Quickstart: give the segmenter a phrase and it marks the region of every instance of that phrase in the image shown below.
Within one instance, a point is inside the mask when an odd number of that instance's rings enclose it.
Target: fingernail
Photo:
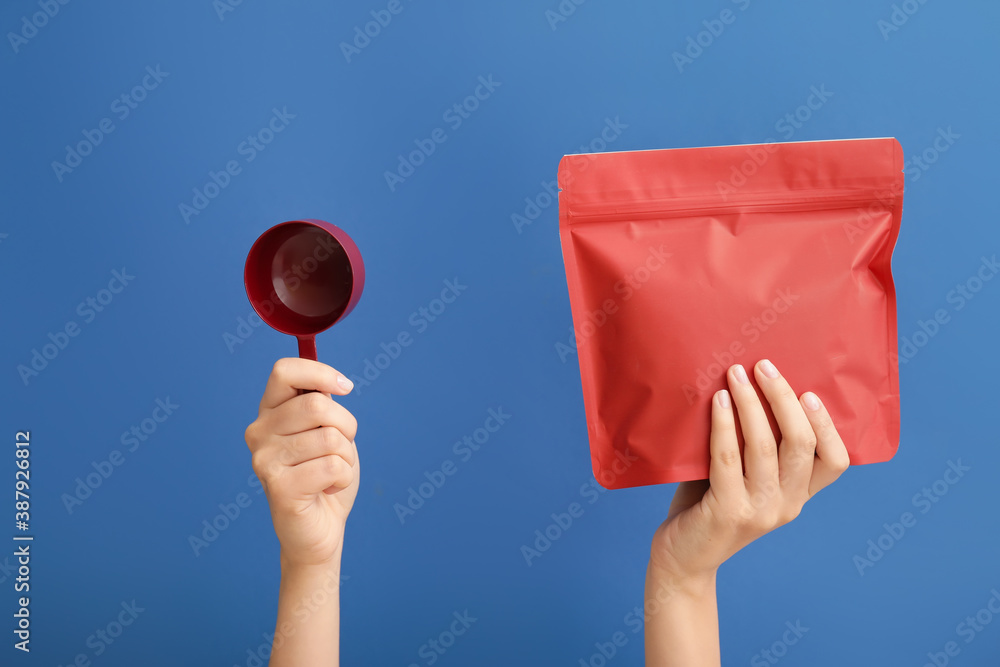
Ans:
[[[725,408],[730,408],[730,399],[729,394],[727,390],[720,390],[717,394],[717,399],[720,407]]]
[[[803,401],[807,407],[811,410],[820,410],[821,404],[818,398],[814,393],[810,392],[806,392],[803,396]]]
[[[349,391],[353,389],[354,383],[344,375],[339,375],[337,381],[339,386],[344,390]]]
[[[734,370],[734,375],[738,382],[745,384],[749,384],[749,381],[747,375],[743,366],[737,363]]]
[[[765,359],[760,362],[759,366],[764,375],[769,378],[777,378],[779,374],[777,370],[773,364],[769,360]]]

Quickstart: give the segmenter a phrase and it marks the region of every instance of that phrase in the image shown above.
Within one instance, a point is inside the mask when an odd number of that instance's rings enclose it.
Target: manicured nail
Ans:
[[[803,396],[803,401],[807,407],[811,410],[820,410],[821,404],[818,398],[814,393],[810,392],[806,392]]]
[[[717,398],[719,406],[723,408],[730,408],[730,399],[729,394],[727,390],[720,390],[717,394]]]
[[[344,390],[349,391],[353,389],[354,383],[344,375],[339,375],[337,381],[339,386]]]
[[[736,364],[734,371],[734,375],[738,382],[745,384],[749,384],[748,378],[744,368],[742,365]]]
[[[779,374],[777,370],[773,364],[768,360],[764,358],[759,365],[761,370],[766,377],[771,378],[777,378]]]

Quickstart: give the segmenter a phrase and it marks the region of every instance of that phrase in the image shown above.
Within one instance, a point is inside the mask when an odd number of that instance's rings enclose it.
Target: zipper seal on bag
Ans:
[[[706,201],[706,196],[641,201],[627,200],[589,204],[568,205],[564,224],[594,222],[615,222],[646,219],[688,217],[692,214],[708,214],[763,210],[780,211],[812,210],[816,208],[848,208],[869,202],[880,202],[887,211],[898,204],[903,192],[894,192],[890,189],[880,190],[866,188],[858,190],[837,191],[841,194],[829,194],[825,196],[810,195],[805,193],[831,192],[827,190],[809,190],[798,196],[749,198],[735,199],[729,202]],[[842,204],[837,207],[830,204]]]

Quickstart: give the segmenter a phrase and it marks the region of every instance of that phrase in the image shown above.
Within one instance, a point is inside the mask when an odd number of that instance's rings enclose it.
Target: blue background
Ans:
[[[960,666],[1000,664],[1000,618],[966,642],[957,626],[983,608],[1000,582],[996,352],[1000,282],[988,283],[959,311],[946,297],[1000,247],[996,215],[997,3],[929,1],[887,37],[878,26],[893,13],[892,2],[584,2],[563,21],[549,23],[558,1],[486,3],[412,1],[348,62],[340,47],[387,2],[245,2],[220,15],[210,0],[178,3],[70,2],[15,51],[8,36],[0,47],[4,91],[0,263],[4,284],[2,438],[32,430],[33,652],[29,658],[12,649],[13,541],[0,552],[4,664],[66,665],[82,652],[97,665],[249,665],[273,627],[279,577],[278,548],[264,496],[257,493],[244,438],[274,360],[297,353],[294,340],[261,326],[235,346],[225,340],[251,312],[242,283],[243,262],[253,240],[272,224],[301,217],[327,219],[347,229],[362,249],[370,277],[355,313],[318,339],[320,359],[354,376],[403,330],[415,340],[374,382],[343,401],[360,421],[361,490],[349,523],[343,569],[343,664],[424,665],[419,648],[465,609],[478,620],[437,665],[583,664],[618,630],[629,639],[609,664],[640,664],[643,640],[624,619],[641,602],[649,539],[665,515],[674,488],[660,486],[582,496],[592,479],[577,360],[561,361],[554,344],[568,341],[571,320],[554,203],[519,233],[511,220],[553,180],[562,154],[589,151],[609,118],[628,125],[606,151],[894,135],[910,160],[932,147],[939,129],[961,135],[927,170],[909,170],[902,231],[894,256],[900,335],[909,337],[940,308],[951,318],[901,369],[902,433],[899,454],[889,463],[853,468],[808,505],[801,518],[747,548],[721,568],[718,590],[725,664],[752,664],[797,621],[810,630],[781,659],[787,665],[922,665],[949,641],[958,641]],[[71,513],[61,499],[167,397],[180,407]],[[392,509],[448,458],[459,470],[403,526]],[[449,138],[404,182],[391,191],[383,174],[439,126]],[[529,567],[519,550],[574,501],[585,513]],[[187,224],[178,208],[233,158],[243,170]],[[197,556],[187,540],[243,492],[252,504]],[[469,461],[458,460],[451,447],[500,407],[512,417]],[[71,320],[82,330],[27,384],[16,370]],[[106,117],[115,127],[73,171],[58,178],[51,165]],[[100,657],[86,641],[132,600],[145,610]],[[420,334],[408,318],[455,278],[468,289]],[[672,57],[726,8],[736,17],[682,72]],[[907,510],[917,521],[863,576],[854,563]],[[454,130],[441,115],[490,75],[502,85]],[[959,460],[971,469],[925,514],[911,500]],[[87,323],[76,306],[99,292],[122,266],[136,278]],[[111,102],[141,82],[148,66],[170,74],[123,120]],[[250,163],[238,145],[267,125],[275,107],[295,117]],[[834,95],[789,137],[775,127],[823,84]],[[18,31],[39,5],[19,0],[0,9],[2,32]],[[13,447],[6,447],[0,488],[13,488]]]

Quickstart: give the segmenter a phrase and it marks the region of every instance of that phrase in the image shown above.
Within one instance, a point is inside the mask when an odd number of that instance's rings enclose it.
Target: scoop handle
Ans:
[[[299,357],[305,359],[309,359],[314,361],[318,361],[315,340],[315,336],[297,336],[298,342]],[[299,389],[299,395],[306,393],[312,392],[317,390],[309,390]]]
[[[300,358],[318,361],[316,345],[315,340],[315,336],[297,336],[298,344],[298,349]]]

